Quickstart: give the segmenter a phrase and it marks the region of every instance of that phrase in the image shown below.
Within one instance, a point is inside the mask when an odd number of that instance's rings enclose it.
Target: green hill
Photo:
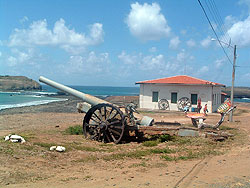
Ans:
[[[250,87],[234,87],[234,98],[244,98],[242,97],[250,98]],[[232,95],[231,94],[231,87],[225,87],[227,88],[223,88],[222,91],[223,92],[227,93],[228,96]]]
[[[9,91],[26,90],[41,90],[41,85],[37,82],[24,76],[0,76],[0,90],[3,91]]]

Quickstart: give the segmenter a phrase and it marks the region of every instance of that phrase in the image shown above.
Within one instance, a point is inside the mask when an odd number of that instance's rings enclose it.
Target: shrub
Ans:
[[[173,137],[171,135],[165,134],[167,135],[160,135],[159,138],[160,142],[164,142],[173,140]]]
[[[76,126],[71,126],[66,129],[66,133],[72,135],[82,135],[83,134],[83,130],[82,126],[78,125],[74,125]]]

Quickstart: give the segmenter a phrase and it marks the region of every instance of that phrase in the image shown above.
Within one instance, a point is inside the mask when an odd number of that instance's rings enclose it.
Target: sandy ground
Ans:
[[[91,148],[103,148],[105,149],[131,151],[133,148],[142,147],[140,143],[131,143],[115,145],[113,144],[105,144],[87,140],[78,135],[70,135],[64,134],[64,130],[68,127],[73,125],[82,124],[83,115],[76,112],[74,106],[77,101],[69,100],[70,101],[32,107],[18,108],[11,110],[7,110],[0,112],[0,135],[2,140],[5,135],[11,133],[15,133],[23,135],[28,139],[25,145],[20,149],[19,145],[15,145],[16,150],[10,152],[5,145],[12,147],[11,143],[1,142],[0,153],[0,187],[92,187],[96,188],[107,187],[200,187],[250,187],[250,142],[249,138],[250,132],[250,104],[239,104],[237,109],[240,113],[235,117],[233,123],[225,122],[227,126],[240,129],[245,136],[243,140],[234,144],[225,154],[216,156],[210,156],[202,159],[198,159],[183,161],[165,161],[154,155],[140,159],[102,160],[101,157],[105,155],[105,152],[98,152],[98,154],[92,151],[84,150],[71,150],[64,153],[51,152],[46,148],[39,147],[37,143],[52,143],[64,145],[79,144],[84,143],[84,146]],[[147,114],[153,117],[158,121],[179,122],[183,124],[190,124],[190,119],[186,118],[183,113],[161,112],[157,113]],[[208,116],[207,122],[215,123],[219,118],[218,114],[213,114]],[[57,108],[64,108],[61,111]]]

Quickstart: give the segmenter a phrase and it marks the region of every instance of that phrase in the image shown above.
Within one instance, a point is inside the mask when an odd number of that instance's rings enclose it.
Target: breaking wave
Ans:
[[[69,99],[51,99],[49,100],[45,100],[35,101],[22,103],[16,104],[12,104],[0,105],[0,110],[11,108],[23,107],[28,106],[34,106],[43,104],[47,104],[53,102],[65,101]]]

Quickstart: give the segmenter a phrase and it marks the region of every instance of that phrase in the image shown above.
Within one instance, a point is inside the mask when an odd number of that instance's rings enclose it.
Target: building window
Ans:
[[[191,94],[191,103],[192,105],[196,105],[197,103],[197,97],[198,99],[197,94]]]
[[[152,92],[152,102],[158,102],[158,94],[160,93],[156,92]]]
[[[175,92],[171,93],[171,103],[177,103],[177,94],[178,93]]]

